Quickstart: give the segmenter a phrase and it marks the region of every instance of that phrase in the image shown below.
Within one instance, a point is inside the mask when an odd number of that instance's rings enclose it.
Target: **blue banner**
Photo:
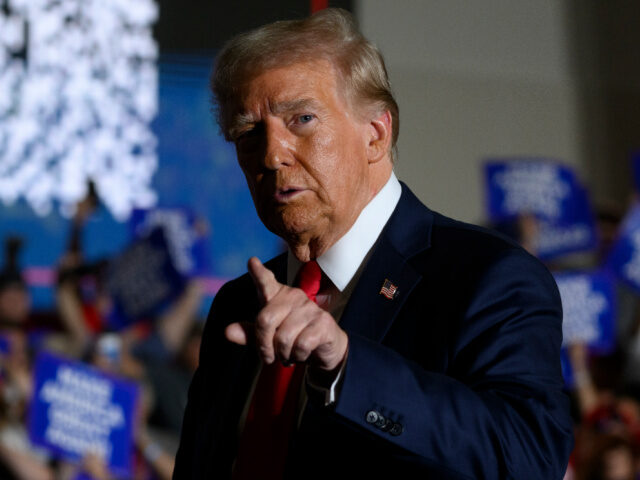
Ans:
[[[172,261],[177,271],[186,276],[205,275],[210,274],[207,246],[208,228],[205,222],[197,217],[189,208],[156,208],[154,209],[138,209],[134,210],[130,219],[130,226],[133,237],[137,239],[145,238],[155,229],[162,227]]]
[[[40,353],[36,360],[34,374],[34,390],[29,415],[29,432],[31,440],[34,444],[47,448],[54,456],[79,462],[89,452],[101,456],[114,475],[128,475],[132,474],[134,445],[133,432],[138,390],[134,384],[108,376],[85,364],[60,358],[48,353]]]
[[[640,293],[640,204],[635,204],[628,212],[619,229],[618,237],[611,250],[606,263],[607,266],[617,277],[636,291]]]
[[[614,282],[610,275],[601,271],[596,272],[566,273],[554,274],[561,297],[563,312],[563,346],[575,343],[585,343],[592,352],[602,354],[612,351],[615,347],[615,328],[616,306]]]
[[[526,215],[535,217],[537,223],[536,236],[532,242],[536,255],[543,259],[549,259],[570,253],[592,249],[598,244],[594,217],[586,189],[581,185],[573,171],[567,167],[544,159],[511,159],[509,160],[491,160],[485,164],[485,175],[487,194],[487,213],[492,222],[517,222],[518,218]]]
[[[573,220],[556,222],[543,219],[539,221],[538,237],[535,242],[536,254],[542,259],[549,259],[575,252],[590,250],[596,248],[598,239],[594,217],[588,197],[587,191],[577,185],[573,192],[574,197],[569,206],[569,212],[565,215]]]
[[[186,278],[177,271],[171,259],[164,233],[163,228],[156,228],[146,237],[136,241],[115,259],[111,263],[108,270],[107,286],[114,300],[115,307],[107,320],[111,329],[120,329],[137,320],[152,317],[168,304],[179,296],[184,289],[186,282]]]
[[[539,218],[554,222],[571,220],[569,216],[572,192],[576,183],[575,177],[570,169],[546,160],[526,159],[514,160],[491,160],[486,163],[485,168],[486,179],[488,187],[488,207],[489,217],[495,221],[508,219],[523,214],[532,214]]]

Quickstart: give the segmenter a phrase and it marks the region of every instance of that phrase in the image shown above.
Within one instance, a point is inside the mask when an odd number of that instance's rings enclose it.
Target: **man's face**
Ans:
[[[235,142],[239,163],[246,177],[258,214],[266,227],[286,240],[297,254],[296,245],[307,244],[317,256],[334,243],[351,227],[361,210],[372,196],[367,148],[371,132],[368,122],[359,118],[349,105],[340,89],[338,78],[332,65],[326,61],[318,60],[267,70],[253,77],[243,85],[240,112],[233,124],[238,132]]]

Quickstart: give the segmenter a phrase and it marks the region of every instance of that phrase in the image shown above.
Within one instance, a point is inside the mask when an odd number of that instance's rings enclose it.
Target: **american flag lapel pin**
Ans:
[[[388,299],[392,300],[396,297],[398,293],[398,289],[396,285],[393,284],[390,280],[386,279],[385,279],[383,283],[382,287],[379,293],[384,296]]]

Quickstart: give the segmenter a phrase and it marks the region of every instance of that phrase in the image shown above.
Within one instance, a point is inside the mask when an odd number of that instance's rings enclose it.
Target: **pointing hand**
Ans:
[[[308,298],[301,289],[287,286],[278,282],[273,273],[260,262],[255,256],[248,261],[248,267],[263,305],[254,322],[236,322],[229,325],[225,332],[227,339],[238,344],[245,345],[254,341],[260,355],[265,363],[270,364],[277,359],[285,363],[307,363],[323,371],[331,371],[340,366],[346,355],[348,343],[348,337],[345,331],[340,328],[333,317]]]

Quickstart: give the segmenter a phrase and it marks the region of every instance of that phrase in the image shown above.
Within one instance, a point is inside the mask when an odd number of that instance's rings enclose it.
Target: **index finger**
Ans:
[[[265,303],[270,301],[280,290],[283,286],[276,279],[272,271],[265,267],[257,257],[251,257],[248,262],[248,269],[259,294]]]

